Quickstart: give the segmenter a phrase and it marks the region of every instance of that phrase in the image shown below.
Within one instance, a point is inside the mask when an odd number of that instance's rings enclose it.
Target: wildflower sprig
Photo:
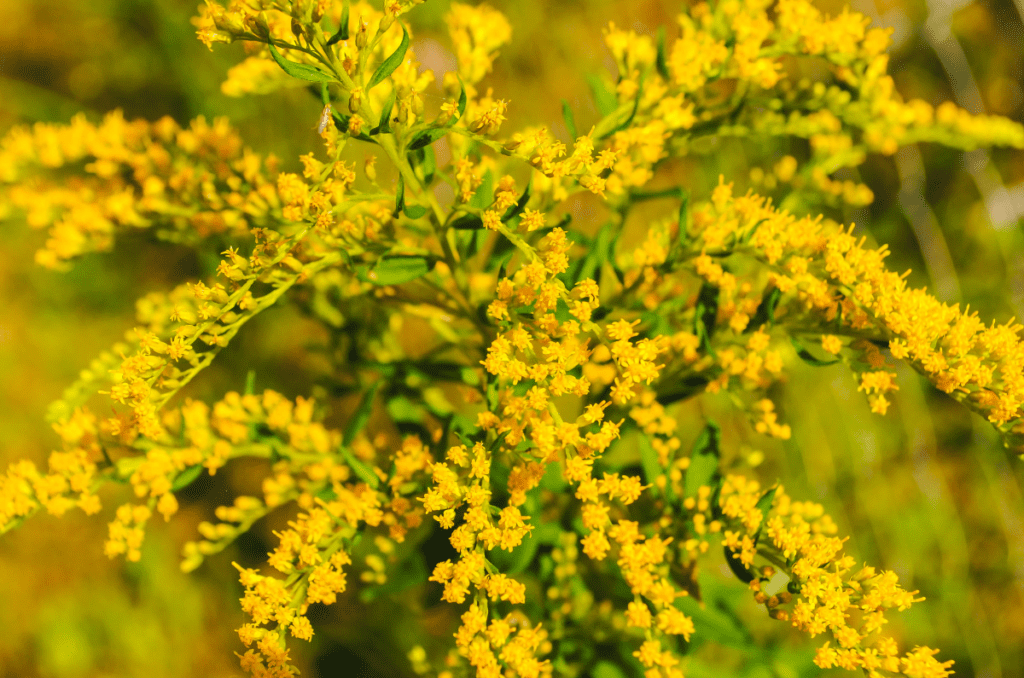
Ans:
[[[228,72],[222,91],[237,96],[302,85],[318,97],[325,156],[301,155],[302,174],[280,171],[278,160],[248,151],[226,123],[126,122],[121,115],[13,130],[0,143],[0,209],[50,231],[37,262],[62,269],[86,254],[109,251],[122,233],[138,228],[220,257],[215,274],[138,300],[136,329],[91,364],[48,415],[64,445],[42,472],[29,462],[14,463],[0,481],[0,532],[41,510],[98,512],[104,484],[125,481],[138,499],[115,510],[105,551],[138,561],[149,518],[175,514],[181,489],[245,456],[265,461],[261,492],[232,497],[183,549],[182,570],[193,571],[279,509],[296,504],[261,569],[240,567],[242,668],[254,676],[295,676],[289,638],[312,639],[309,606],[356,594],[366,604],[409,587],[436,585],[443,603],[462,606],[431,662],[420,645],[408,654],[416,670],[444,663],[436,675],[534,678],[628,670],[649,678],[683,677],[691,642],[702,638],[699,578],[718,550],[773,618],[828,639],[817,651],[816,664],[925,678],[945,678],[951,666],[928,647],[905,650],[882,632],[886,612],[920,601],[889,573],[854,566],[824,509],[730,472],[720,427],[709,423],[687,455],[675,404],[706,393],[726,393],[751,424],[744,434],[788,439],[793,433],[769,395],[796,363],[849,365],[874,412],[885,414],[897,389],[891,360],[905,360],[938,387],[985,416],[1014,442],[1022,426],[1024,355],[1017,325],[993,325],[908,286],[854,230],[806,213],[811,206],[867,205],[874,197],[866,186],[837,172],[920,140],[966,149],[981,145],[1024,146],[1024,128],[1009,121],[901,99],[886,71],[888,34],[852,11],[828,18],[805,0],[698,3],[678,17],[681,36],[670,44],[609,25],[603,34],[618,71],[615,83],[591,79],[599,114],[586,134],[578,134],[570,105],[563,107],[569,145],[544,128],[505,129],[512,108],[485,81],[513,27],[489,6],[453,3],[446,17],[456,69],[439,77],[445,101],[428,115],[424,97],[436,74],[418,67],[403,14],[418,2],[388,1],[380,8],[347,0],[210,0],[193,20],[204,45],[243,41],[248,57]],[[327,428],[312,398],[231,392],[212,406],[179,396],[258,313],[291,302],[324,327],[326,371],[319,380],[344,424]],[[718,143],[738,144],[757,165],[748,178],[765,195],[737,193],[723,178],[706,196],[690,186],[650,187],[670,156],[697,161]],[[609,220],[584,234],[562,213],[570,196],[586,191],[609,205]],[[631,252],[623,244],[637,203],[665,199],[677,202],[673,216],[652,220]],[[828,66],[823,82],[793,83],[787,64],[813,59]],[[416,549],[439,529],[455,553],[427,565]],[[105,393],[121,408],[102,420],[86,407],[94,394]],[[598,657],[587,641],[618,644],[616,661]],[[433,144],[446,139],[452,160],[439,167]],[[346,157],[355,147],[373,151],[360,168]],[[439,198],[439,181],[451,187],[451,204]]]

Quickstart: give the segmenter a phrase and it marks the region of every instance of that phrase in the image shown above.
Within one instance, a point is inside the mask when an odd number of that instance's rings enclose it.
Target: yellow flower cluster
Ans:
[[[683,678],[676,636],[688,642],[696,633],[680,565],[692,574],[719,534],[737,576],[750,575],[756,601],[810,635],[831,634],[815,658],[819,666],[945,678],[950,667],[926,647],[904,652],[880,633],[887,610],[917,601],[890,573],[854,567],[823,508],[720,470],[715,426],[685,457],[670,402],[704,391],[733,391],[760,435],[791,437],[766,392],[784,373],[779,334],[791,334],[799,357],[821,364],[799,341],[810,336],[832,356],[859,355],[858,380],[874,411],[884,414],[897,384],[880,344],[1005,430],[1019,430],[1024,402],[1024,351],[1015,325],[985,327],[975,315],[941,303],[884,268],[885,249],[869,249],[848,230],[772,207],[770,200],[720,182],[708,200],[652,225],[632,253],[614,251],[633,201],[685,193],[643,193],[664,158],[684,155],[704,138],[807,138],[810,158],[784,157],[751,174],[753,184],[787,194],[785,206],[871,202],[871,190],[835,172],[921,139],[966,149],[981,143],[1024,146],[1024,127],[899,97],[886,70],[888,34],[852,11],[828,18],[807,0],[732,0],[691,6],[679,19],[681,36],[668,46],[611,24],[603,34],[620,73],[613,91],[600,93],[602,118],[568,147],[542,126],[497,139],[509,105],[481,84],[512,31],[504,15],[485,5],[452,4],[446,18],[458,70],[444,75],[441,114],[429,122],[423,95],[435,74],[418,68],[407,28],[395,20],[418,1],[386,0],[382,9],[344,0],[207,0],[194,22],[204,43],[244,41],[248,58],[229,72],[222,90],[235,96],[316,82],[325,98],[320,131],[328,158],[302,155],[302,173],[278,172],[276,159],[251,153],[225,122],[128,122],[115,112],[97,126],[85,120],[15,129],[0,142],[0,210],[22,209],[30,226],[50,229],[38,263],[57,268],[86,253],[109,250],[121,230],[150,227],[160,237],[202,247],[216,236],[231,237],[214,278],[143,297],[137,304],[138,327],[88,368],[50,413],[66,449],[50,456],[48,473],[19,461],[0,480],[0,532],[38,511],[100,510],[96,489],[104,479],[127,479],[140,503],[117,508],[105,550],[138,561],[147,520],[177,512],[176,490],[242,456],[270,460],[260,497],[239,496],[198,527],[201,540],[185,544],[182,569],[193,570],[275,509],[294,500],[298,508],[266,562],[280,577],[241,568],[243,670],[259,678],[295,676],[285,636],[311,640],[310,603],[333,604],[353,580],[367,592],[394,579],[397,543],[414,551],[432,515],[458,554],[429,573],[446,602],[465,606],[447,664],[471,676],[547,678],[564,668],[563,640],[579,630],[626,640],[648,678]],[[312,398],[230,393],[211,407],[192,400],[164,409],[251,318],[303,286],[302,303],[368,360],[332,364],[347,387],[371,368],[421,395],[402,423],[421,426],[440,459],[415,435],[387,454],[396,437],[363,434],[377,391],[372,389],[344,435],[321,424]],[[592,238],[547,223],[571,190],[585,190],[608,201],[615,216]],[[354,190],[356,167],[339,159],[350,138],[375,144],[399,171],[395,191],[381,189],[373,155],[362,167],[373,193]],[[502,566],[501,550],[525,557],[547,589],[544,621],[526,617],[529,578]],[[582,570],[621,577],[633,599],[595,602]],[[837,84],[793,85],[786,66],[803,58],[825,63]],[[428,359],[412,359],[398,334],[407,318],[430,326]],[[637,438],[644,477],[609,465],[619,437]],[[126,408],[102,422],[81,405],[99,391]],[[433,369],[451,375],[468,408],[458,412],[449,392],[422,378]],[[526,190],[518,191],[511,167],[485,149],[533,168]],[[453,161],[439,168],[431,144],[446,134]],[[434,189],[436,176],[451,184],[455,201],[447,212]],[[347,322],[349,301],[373,318],[358,332]],[[400,402],[388,383],[385,411],[397,422]],[[417,671],[425,666],[424,649],[409,654]],[[579,241],[594,246],[574,268]],[[48,177],[81,166],[85,176]],[[552,555],[535,555],[538,544],[555,545]],[[430,362],[450,350],[455,363]]]
[[[111,250],[118,233],[152,227],[162,238],[192,243],[216,234],[242,235],[253,225],[266,223],[280,201],[273,183],[278,161],[272,156],[264,158],[242,147],[241,141],[226,119],[218,119],[211,125],[200,116],[184,129],[167,116],[156,122],[126,121],[120,111],[113,111],[97,126],[80,114],[67,125],[36,123],[32,128],[14,127],[0,144],[0,199],[23,211],[30,226],[49,229],[47,242],[36,254],[37,263],[52,268],[63,268],[69,261],[85,253]],[[85,175],[67,181],[56,176],[24,183],[26,176],[77,166],[84,162]]]
[[[746,567],[752,566],[756,555],[762,555],[785,569],[781,572],[770,566],[762,568],[749,584],[758,602],[767,606],[773,619],[786,620],[813,637],[829,631],[837,646],[828,641],[817,652],[815,663],[822,668],[840,667],[849,670],[864,669],[870,676],[882,676],[880,672],[901,673],[909,678],[947,678],[952,661],[940,662],[933,658],[938,651],[920,647],[900,655],[896,642],[890,637],[878,633],[886,622],[885,611],[893,608],[904,610],[922,599],[899,587],[897,576],[891,571],[879,572],[868,565],[856,570],[854,558],[843,554],[844,539],[835,538],[836,526],[818,503],[792,501],[779,486],[766,495],[771,507],[764,507],[759,483],[729,474],[722,482],[719,501],[725,520],[737,529],[724,531],[724,543]]]
[[[815,218],[798,218],[772,207],[767,199],[751,194],[734,198],[730,185],[720,184],[709,203],[694,209],[691,247],[703,253],[691,263],[698,274],[723,288],[736,286],[708,256],[748,255],[768,266],[770,284],[784,294],[775,315],[784,325],[787,300],[794,299],[819,327],[841,326],[848,335],[887,341],[893,358],[905,359],[943,390],[1005,428],[1020,418],[1024,395],[1024,345],[1019,338],[1020,327],[1012,324],[985,326],[976,315],[942,303],[923,290],[909,289],[903,276],[885,269],[886,248],[870,249],[852,235],[852,229],[831,228]],[[860,376],[860,390],[867,392],[874,412],[885,413],[889,403],[884,395],[895,390],[894,374],[884,369],[885,356],[869,343],[865,349],[865,361],[873,368]],[[834,338],[827,340],[826,350],[837,353],[841,347]]]
[[[97,462],[102,454],[98,440],[99,429],[96,417],[87,410],[79,410],[71,417],[53,426],[62,441],[65,450],[52,452],[48,461],[48,473],[41,473],[34,463],[26,459],[11,464],[0,480],[0,533],[8,531],[41,508],[53,515],[60,515],[77,506],[90,516],[101,510],[100,500],[96,494],[98,475]]]

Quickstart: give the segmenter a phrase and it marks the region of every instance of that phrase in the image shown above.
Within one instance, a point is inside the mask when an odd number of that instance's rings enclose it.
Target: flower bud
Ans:
[[[361,21],[355,37],[355,43],[358,48],[362,49],[366,47],[368,43],[368,33],[367,24]]]
[[[349,111],[354,114],[358,112],[361,106],[362,100],[361,89],[356,89],[351,92],[348,104]]]
[[[395,20],[394,15],[386,14],[381,20],[377,31],[378,35],[383,35],[393,24]]]

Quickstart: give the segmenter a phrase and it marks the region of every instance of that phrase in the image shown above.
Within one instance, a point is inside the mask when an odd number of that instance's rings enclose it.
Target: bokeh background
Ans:
[[[872,415],[845,368],[796,366],[779,396],[794,438],[781,444],[750,436],[722,400],[707,396],[682,407],[679,421],[693,439],[705,414],[724,421],[732,457],[768,482],[780,476],[793,496],[823,502],[859,559],[892,569],[928,599],[890,623],[906,643],[940,647],[962,677],[1024,678],[1024,463],[1005,451],[989,427],[903,368],[895,406],[885,418]],[[204,481],[183,497],[183,511],[168,525],[154,519],[140,563],[109,562],[101,552],[112,507],[128,498],[114,489],[101,496],[107,509],[99,516],[38,517],[0,540],[0,677],[225,676],[237,674],[238,583],[230,561],[253,562],[276,524],[257,524],[256,534],[187,577],[177,569],[177,552],[219,501],[252,489],[262,468],[244,465]],[[251,148],[280,156],[286,169],[298,169],[297,155],[317,148],[318,102],[301,88],[245,99],[228,98],[218,88],[227,68],[243,57],[239,44],[208,52],[195,38],[189,21],[197,0],[0,0],[0,130],[37,121],[65,122],[79,110],[94,120],[118,107],[130,118],[229,116]],[[38,269],[31,258],[44,236],[15,219],[0,226],[0,466],[23,457],[42,463],[58,440],[43,421],[46,408],[90,361],[132,327],[135,299],[212,272],[211,260],[184,249],[126,237],[112,253],[88,257],[64,274]],[[1024,152],[1004,150],[959,152],[925,145],[900,150],[894,157],[871,157],[858,173],[876,194],[873,206],[831,216],[859,223],[864,234],[894,251],[889,264],[946,302],[968,304],[990,320],[1024,319]],[[856,0],[851,7],[894,29],[891,68],[901,94],[1022,120],[1024,110],[1024,0]],[[683,3],[657,0],[493,0],[513,25],[513,43],[503,50],[488,84],[511,103],[505,130],[543,123],[565,139],[560,100],[568,99],[583,130],[598,117],[583,76],[615,68],[600,34],[609,21],[650,35],[663,23],[674,38],[673,18]],[[286,308],[260,315],[187,394],[210,402],[244,385],[247,369],[257,370],[258,386],[304,396],[322,366],[306,348],[318,339],[318,329]],[[412,676],[401,655],[416,639],[405,623],[397,650],[384,643],[387,618],[373,617],[353,598],[322,612],[313,644],[292,651],[308,676]],[[716,675],[815,675],[807,645],[776,624],[764,637],[792,660],[751,666],[741,652],[708,647],[687,675],[707,675],[711,661],[723,667]],[[442,21],[449,0],[431,0],[411,13],[418,59],[439,74],[455,65]],[[677,167],[697,196],[714,183],[723,166],[744,189],[754,159],[731,147],[727,161]],[[452,611],[426,608],[426,633],[439,634]],[[589,202],[571,205],[577,223],[599,220],[601,211]],[[821,8],[837,14],[844,5],[827,1]]]

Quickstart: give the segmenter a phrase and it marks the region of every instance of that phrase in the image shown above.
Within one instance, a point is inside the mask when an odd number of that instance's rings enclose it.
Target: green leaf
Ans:
[[[365,88],[367,92],[392,74],[402,62],[405,56],[409,43],[409,37],[404,25],[400,24],[402,28],[403,34],[402,40],[396,51],[386,58],[373,73]]]
[[[555,317],[558,322],[563,324],[575,319],[572,315],[568,306],[564,299],[559,297],[556,302]]]
[[[643,92],[644,80],[645,76],[642,73],[638,85],[638,89],[632,110],[626,119],[621,123],[615,126],[608,131],[599,135],[598,138],[602,139],[612,135],[616,132],[627,128],[632,122],[636,115]]]
[[[694,334],[700,339],[702,347],[707,351],[710,347],[710,342],[715,330],[717,318],[719,291],[718,287],[705,282],[701,288],[698,298],[694,323]]]
[[[612,239],[612,222],[605,222],[598,231],[591,246],[587,249],[587,253],[583,259],[581,266],[577,274],[576,281],[594,277],[608,259],[610,254]]]
[[[761,511],[762,517],[762,521],[757,533],[754,537],[754,544],[756,545],[767,521],[768,512],[771,507],[778,488],[776,487],[765,492],[756,504],[756,508]]]
[[[454,229],[464,230],[477,229],[483,229],[483,224],[482,219],[478,215],[472,214],[466,214],[456,219],[451,223],[450,227]]]
[[[674,197],[683,198],[687,194],[686,190],[680,187],[669,187],[669,188],[651,191],[643,191],[631,190],[629,195],[631,200],[635,202],[670,197]]]
[[[678,214],[678,226],[677,242],[682,242],[688,237],[691,223],[691,215],[689,205],[689,192],[681,188],[681,203]]]
[[[696,496],[698,490],[701,486],[710,485],[718,470],[720,455],[720,428],[710,420],[695,442],[691,456],[691,462],[685,477],[685,492],[687,497]]]
[[[638,438],[641,464],[644,473],[645,483],[652,486],[649,490],[655,497],[660,496],[660,491],[654,484],[656,478],[663,474],[663,470],[659,462],[657,453],[651,444],[646,434],[641,432]],[[667,484],[665,489],[670,491],[670,488]]]
[[[711,603],[703,607],[693,596],[684,596],[676,599],[675,606],[692,619],[695,627],[695,637],[715,642],[728,647],[741,648],[746,648],[749,644],[747,635],[731,616],[717,609]]]
[[[597,107],[599,112],[602,116],[607,116],[616,110],[618,104],[615,95],[609,92],[605,86],[601,77],[595,74],[591,74],[585,77],[592,92]]]
[[[747,329],[749,331],[755,331],[765,324],[771,326],[775,326],[775,311],[782,295],[781,290],[775,286],[766,291],[761,301],[749,323]]]
[[[839,358],[828,360],[824,360],[817,358],[806,349],[795,337],[791,337],[791,342],[798,356],[805,362],[814,366],[828,366],[840,362]]]
[[[384,133],[391,133],[390,120],[391,115],[396,99],[396,93],[393,88],[391,94],[383,106],[377,127],[371,130],[371,134]]]
[[[364,395],[357,409],[350,420],[344,431],[343,440],[343,446],[348,447],[359,433],[365,428],[371,413],[375,395],[380,385],[378,380]]]
[[[628,674],[618,665],[606,660],[599,661],[591,668],[590,673],[591,678],[627,678]]]
[[[461,85],[460,97],[457,106],[457,116],[453,116],[445,125],[449,127],[453,126],[457,121],[461,119],[465,111],[467,104],[467,99],[465,87],[459,76],[460,87]]]
[[[287,74],[293,77],[308,81],[325,83],[334,81],[333,77],[315,67],[291,61],[283,58],[274,45],[270,43],[269,47],[272,57]]]
[[[322,102],[326,108],[330,103],[329,91],[328,88],[327,83],[321,83],[321,96]]]
[[[171,489],[172,492],[176,492],[186,487],[196,480],[201,474],[204,468],[202,464],[197,464],[187,468],[177,475],[173,483]]]
[[[327,42],[327,46],[330,46],[342,40],[348,40],[349,36],[349,26],[350,0],[344,0],[339,29],[337,33]]]
[[[657,71],[662,78],[667,81],[669,80],[669,75],[666,56],[666,35],[664,26],[659,26],[657,33],[657,46],[656,67]]]
[[[740,558],[737,552],[728,546],[723,546],[723,552],[728,565],[730,569],[737,578],[745,584],[749,584],[754,578],[754,576]]]
[[[564,99],[562,99],[562,112],[565,123],[572,141],[577,138],[577,130],[572,110],[568,102]]]
[[[246,382],[244,390],[244,395],[252,395],[254,392],[256,375],[254,370],[249,370],[247,373]]]
[[[531,194],[531,183],[528,183],[522,194],[515,205],[511,206],[501,218],[502,223],[506,222],[522,213],[525,209],[529,201]]]
[[[348,447],[343,446],[340,450],[345,461],[354,473],[362,480],[373,489],[377,489],[379,485],[379,478],[371,469],[355,456]]]
[[[433,148],[429,145],[422,150],[423,154],[423,161],[420,167],[423,179],[423,186],[426,188],[430,186],[433,180],[436,170],[436,159]]]
[[[444,136],[449,132],[448,128],[444,127],[438,128],[429,128],[421,131],[414,136],[410,141],[407,150],[412,151],[428,146]]]
[[[480,184],[467,204],[468,206],[482,210],[491,204],[494,200],[493,191],[493,174],[489,168],[485,173]]]
[[[396,189],[396,204],[392,216],[397,218],[397,217],[404,209],[405,204],[404,201],[404,177],[400,172]]]
[[[432,267],[432,260],[419,256],[396,256],[380,259],[371,271],[358,276],[363,280],[382,286],[400,284],[414,280],[428,273]]]
[[[404,215],[411,219],[418,219],[425,215],[428,211],[427,207],[420,205],[409,205],[404,208]]]

